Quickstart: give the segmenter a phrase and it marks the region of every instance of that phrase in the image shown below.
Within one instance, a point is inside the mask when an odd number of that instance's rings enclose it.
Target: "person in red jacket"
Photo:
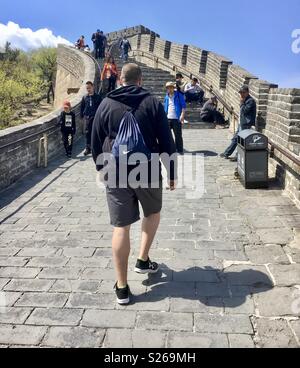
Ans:
[[[115,90],[118,77],[118,71],[113,57],[112,56],[108,56],[104,65],[101,77],[101,79],[103,83],[105,88],[105,92],[109,93],[110,92],[114,90]]]

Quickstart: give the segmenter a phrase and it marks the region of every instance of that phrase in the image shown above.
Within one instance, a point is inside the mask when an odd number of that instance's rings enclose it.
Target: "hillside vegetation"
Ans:
[[[45,110],[46,101],[50,108],[54,99],[54,86],[56,71],[56,49],[46,48],[41,49],[28,53],[13,49],[7,44],[5,49],[5,53],[0,55],[0,129],[2,129],[29,121],[31,116],[35,115],[41,104]]]

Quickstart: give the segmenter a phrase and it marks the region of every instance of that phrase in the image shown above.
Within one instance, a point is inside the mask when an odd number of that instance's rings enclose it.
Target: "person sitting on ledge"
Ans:
[[[85,48],[85,36],[82,35],[77,41],[75,45],[76,48],[80,50],[84,50]]]
[[[184,78],[182,74],[183,73],[177,73],[176,76],[176,90],[182,94],[186,93],[185,92],[185,89],[187,84],[184,80]]]
[[[191,102],[203,103],[204,93],[204,92],[200,86],[199,82],[197,78],[192,78],[191,82],[185,86],[185,92],[186,102],[190,103]]]
[[[255,99],[250,95],[249,86],[244,84],[239,91],[240,97],[240,122],[237,131],[233,137],[231,143],[225,151],[225,152],[220,155],[220,157],[226,159],[230,159],[231,156],[235,151],[238,145],[238,137],[240,132],[244,130],[250,129],[256,126],[257,109],[257,105]],[[230,160],[237,162],[237,155]]]
[[[213,96],[205,103],[201,111],[200,116],[202,122],[214,123],[225,126],[226,122],[224,116],[217,110],[218,104],[217,97]]]

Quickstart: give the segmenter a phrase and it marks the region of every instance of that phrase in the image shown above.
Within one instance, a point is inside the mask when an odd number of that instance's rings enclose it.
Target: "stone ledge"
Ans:
[[[59,108],[46,115],[32,122],[0,131],[0,170],[1,174],[0,185],[0,189],[5,188],[36,167],[38,158],[38,144],[44,130],[56,127],[58,118],[63,109]],[[79,105],[86,92],[85,82],[89,80],[95,81],[96,75],[96,71],[93,59],[84,53],[68,46],[59,45],[60,57],[74,55],[74,57],[81,61],[82,65],[81,69],[84,73],[80,77],[80,87],[79,91],[76,95],[70,96],[69,100],[73,106],[72,110],[79,116]],[[56,131],[48,137],[48,155],[50,159],[60,151],[60,133]],[[14,149],[6,148],[1,150],[1,146],[9,145]],[[15,145],[14,142],[24,139],[24,140]],[[78,129],[81,122],[78,118]],[[26,138],[31,135],[35,135],[29,139]],[[66,89],[69,87],[66,85]]]

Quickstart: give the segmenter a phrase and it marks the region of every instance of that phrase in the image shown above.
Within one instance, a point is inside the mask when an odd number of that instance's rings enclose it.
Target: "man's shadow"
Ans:
[[[267,274],[253,269],[249,265],[249,269],[238,272],[228,272],[210,267],[204,268],[196,267],[177,272],[170,269],[162,263],[161,268],[157,274],[149,274],[148,279],[143,281],[143,285],[147,287],[147,293],[133,298],[133,304],[145,302],[155,302],[162,301],[169,297],[197,301],[201,304],[211,307],[220,307],[235,308],[243,305],[251,295],[265,292],[274,288],[272,281]],[[224,299],[226,302],[224,306]]]

